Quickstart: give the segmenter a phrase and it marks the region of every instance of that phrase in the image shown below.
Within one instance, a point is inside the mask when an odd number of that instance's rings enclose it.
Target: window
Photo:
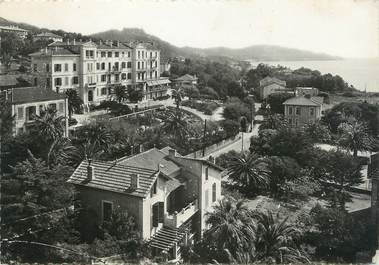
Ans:
[[[150,78],[152,78],[152,76],[153,72],[150,72]]]
[[[46,64],[46,72],[49,72],[50,70],[50,65],[48,64]]]
[[[164,202],[158,202],[153,205],[153,227],[158,227],[159,222],[160,223],[163,223],[164,217]]]
[[[155,181],[151,190],[151,197],[153,197],[153,195],[157,194],[157,181],[159,180]]]
[[[37,72],[37,64],[33,64],[33,71],[36,72]]]
[[[64,111],[64,104],[63,103],[59,103],[59,107],[58,108],[59,112],[63,113]]]
[[[122,80],[126,80],[127,76],[126,77],[126,73],[122,73],[122,78],[121,76]]]
[[[101,56],[102,58],[106,57],[106,52],[101,52]]]
[[[292,118],[289,118],[289,123],[291,126],[293,122]]]
[[[73,77],[73,84],[78,84],[79,82],[77,81],[79,81],[77,76]]]
[[[209,167],[206,167],[205,170],[205,180],[208,180],[209,178]]]
[[[300,107],[296,107],[296,115],[300,115],[301,111],[300,112]]]
[[[99,70],[100,70],[100,63],[96,63],[96,69]]]
[[[314,108],[310,108],[310,116],[314,116],[315,112]]]
[[[140,51],[138,51],[138,58],[140,58]]]
[[[152,58],[152,52],[150,52],[150,58]]]
[[[92,50],[90,50],[90,57],[93,58],[94,58],[94,51]]]
[[[208,208],[209,204],[209,190],[207,190],[209,189],[205,190],[205,208]]]
[[[108,69],[110,72],[111,68],[111,63],[108,63]]]
[[[212,202],[215,202],[216,200],[216,196],[217,198],[216,193],[216,183],[213,183],[212,186]]]
[[[64,67],[65,65],[65,72],[69,71],[68,70],[68,63],[65,63]]]
[[[62,71],[61,66],[61,64],[54,64],[54,72],[61,72]]]
[[[119,74],[116,74],[115,77],[115,82],[118,82],[119,80]]]
[[[123,53],[122,51],[122,57],[126,56],[125,55],[124,51]]]
[[[38,80],[36,76],[34,79],[34,86],[37,86]]]
[[[138,75],[137,79],[140,80],[141,78],[141,76],[139,72]]]
[[[51,86],[50,82],[50,78],[46,78],[46,86],[49,87]]]
[[[66,87],[67,86],[69,85],[69,77],[65,77],[65,80],[64,78],[65,81],[64,83]]]
[[[106,95],[107,93],[106,87],[102,87],[104,88],[101,88],[101,95]]]
[[[54,81],[55,86],[61,86],[62,84],[62,79],[60,78],[55,78]]]
[[[27,116],[29,121],[33,120],[35,119],[36,111],[36,107],[34,106],[29,106],[31,107],[27,107]]]
[[[76,67],[76,63],[73,63],[73,71],[77,71]]]
[[[101,63],[101,70],[105,70],[105,63]]]
[[[115,57],[119,57],[119,52],[115,52]]]
[[[112,52],[108,52],[108,57],[111,58],[112,56]]]
[[[124,62],[121,63],[121,67],[122,69],[126,68],[126,63]]]
[[[128,56],[130,59],[131,55],[130,50],[128,53]]]
[[[106,82],[106,75],[101,75],[101,82]]]
[[[17,110],[17,117],[19,120],[24,118],[24,108],[22,107],[18,107]]]
[[[127,68],[131,68],[132,67],[132,63],[131,62],[127,62]]]
[[[155,78],[157,78],[157,71],[155,71]]]
[[[102,213],[103,221],[109,221],[111,218],[113,207],[113,203],[105,201],[102,201]]]
[[[116,61],[114,66],[115,70],[119,70],[119,63],[117,62]]]
[[[137,69],[140,69],[140,62],[138,62],[137,65]]]
[[[92,72],[93,68],[93,64],[91,63],[87,63],[87,68],[88,72]]]
[[[295,126],[298,126],[298,119],[295,119]]]
[[[55,110],[57,109],[56,103],[52,103],[48,105],[49,108]]]
[[[131,73],[128,73],[127,75],[127,79],[130,80],[132,79]]]
[[[288,107],[288,115],[292,115],[293,113],[293,108],[292,107]]]

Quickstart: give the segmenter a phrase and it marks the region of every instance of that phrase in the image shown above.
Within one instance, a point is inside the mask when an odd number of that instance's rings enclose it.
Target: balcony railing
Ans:
[[[88,83],[87,86],[90,87],[95,87],[97,83],[95,82],[91,82],[93,83]]]
[[[166,225],[173,228],[177,228],[179,227],[193,216],[198,210],[198,201],[196,198],[196,200],[192,202],[185,207],[179,212],[173,212],[175,213],[171,215],[167,213],[165,214],[164,223]]]

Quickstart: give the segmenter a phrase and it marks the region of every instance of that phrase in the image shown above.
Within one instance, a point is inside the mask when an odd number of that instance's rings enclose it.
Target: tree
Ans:
[[[206,214],[207,217],[206,222],[210,227],[204,234],[204,239],[210,246],[214,246],[219,254],[223,252],[226,248],[234,258],[246,252],[250,253],[254,247],[252,244],[255,237],[255,225],[250,215],[247,207],[245,206],[243,201],[236,201],[231,198],[224,198],[218,202],[214,207],[214,211]]]
[[[243,153],[239,156],[236,156],[231,160],[227,169],[229,177],[233,182],[234,186],[242,192],[248,195],[252,195],[257,193],[261,188],[266,188],[269,182],[269,171],[267,163],[265,160],[259,157],[254,153]]]
[[[250,88],[258,88],[259,86],[259,81],[264,78],[268,76],[271,76],[273,72],[273,69],[269,65],[260,63],[255,69],[251,69],[246,75],[247,81],[247,86]]]
[[[329,129],[329,128],[319,121],[308,123],[304,126],[304,131],[307,136],[315,143],[326,143],[330,142],[331,138],[331,133]]]
[[[350,214],[343,210],[335,208],[326,208],[316,205],[310,212],[309,221],[306,227],[305,233],[305,242],[315,246],[315,256],[317,259],[332,262],[355,262],[356,254],[360,251],[370,251],[375,240],[375,232],[373,232],[373,228],[366,222],[369,220],[362,218],[355,218]]]
[[[329,152],[328,157],[328,161],[324,167],[326,168],[327,174],[325,177],[325,181],[331,182],[331,184],[327,183],[326,186],[329,187],[328,198],[331,203],[332,207],[338,207],[344,210],[346,202],[350,200],[351,196],[349,192],[348,193],[348,188],[362,183],[362,179],[361,166],[360,162],[348,153],[343,152],[339,150],[333,150]],[[337,188],[333,188],[333,184],[335,184]]]
[[[112,213],[109,221],[104,222],[103,227],[109,234],[119,240],[132,240],[138,238],[139,234],[137,229],[137,225],[134,217],[130,215],[127,211],[122,210],[120,206],[119,206],[114,209]]]
[[[117,85],[114,89],[114,91],[116,98],[118,102],[119,103],[120,103],[127,98],[127,92],[126,87],[121,85]]]
[[[63,136],[64,129],[64,125],[63,125],[65,118],[64,116],[58,116],[57,114],[57,110],[56,110],[52,108],[47,108],[46,110],[42,112],[39,116],[36,116],[34,127],[34,128],[38,134],[48,140],[52,141]]]
[[[367,151],[372,150],[375,144],[375,140],[374,139],[369,132],[368,126],[364,123],[359,121],[354,118],[350,117],[347,122],[342,123],[338,127],[340,134],[339,145],[349,150],[353,151],[354,158],[358,156],[358,151]]]
[[[242,116],[245,116],[250,123],[252,118],[250,108],[245,104],[238,99],[236,98],[232,98],[225,106],[223,112],[223,117],[230,120],[239,121]]]
[[[141,101],[143,97],[142,92],[142,91],[131,88],[133,87],[128,87],[127,92],[127,98],[132,102],[136,102]]]
[[[231,81],[233,82],[229,82],[227,86],[228,96],[232,97],[236,97],[242,99],[246,96],[246,92],[242,86],[237,82],[235,81]]]
[[[178,109],[174,110],[176,111],[169,111],[167,116],[164,121],[164,123],[162,127],[162,131],[164,132],[168,135],[173,135],[176,142],[178,143],[184,140],[189,133],[187,120],[185,119],[182,112]]]
[[[293,94],[287,93],[273,93],[275,94],[270,94],[267,99],[267,103],[270,105],[270,109],[272,113],[283,114],[284,114],[284,107],[283,103],[288,99],[293,97]]]
[[[279,114],[269,114],[264,120],[264,121],[259,128],[259,130],[271,129],[276,130],[285,129],[283,128],[289,127],[288,121],[285,119],[283,115]]]
[[[180,87],[174,90],[172,90],[172,98],[174,99],[176,106],[177,109],[179,109],[180,104],[182,100],[184,97],[185,93],[183,89],[183,88]]]
[[[69,119],[71,119],[73,113],[79,113],[81,109],[81,107],[83,103],[82,99],[79,96],[76,90],[74,89],[68,89],[66,92],[67,97],[68,101],[68,105]]]
[[[309,263],[308,259],[302,251],[300,251],[296,243],[296,238],[299,236],[300,232],[295,225],[289,223],[287,217],[280,221],[278,214],[275,218],[272,212],[259,212],[254,215],[257,221],[257,236],[256,243],[257,259],[262,262],[273,263],[293,263],[302,262]]]

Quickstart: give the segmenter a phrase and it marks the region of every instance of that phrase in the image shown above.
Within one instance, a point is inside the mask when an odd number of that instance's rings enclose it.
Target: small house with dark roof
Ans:
[[[320,119],[322,114],[323,98],[321,97],[300,96],[287,99],[283,104],[285,108],[284,114],[285,118],[289,121],[290,125],[295,126],[302,126],[308,123],[315,122]]]
[[[59,94],[51,90],[39,87],[24,87],[20,88],[14,88],[3,91],[2,92],[1,96],[11,103],[12,113],[14,117],[14,134],[22,133],[28,129],[34,122],[36,117],[42,114],[42,112],[48,108],[52,108],[56,110],[58,116],[62,116],[66,118],[64,122],[64,135],[68,136],[68,106],[67,97],[63,94]]]
[[[212,207],[221,197],[221,175],[222,169],[216,165],[206,160],[189,158],[177,154],[175,150],[168,148],[160,149],[154,148],[136,155],[122,158],[115,161],[83,161],[69,178],[68,182],[74,184],[83,207],[93,210],[96,214],[96,220],[99,224],[110,219],[113,210],[117,207],[127,211],[130,215],[134,216],[140,233],[145,240],[149,240],[151,246],[156,254],[162,251],[167,251],[172,258],[177,258],[180,254],[180,245],[192,244],[194,240],[198,240],[202,237],[202,233],[206,226],[206,213],[212,211]]]
[[[260,84],[258,89],[258,93],[261,100],[265,99],[270,95],[276,93],[280,93],[287,92],[286,86],[286,82],[274,77],[273,77],[268,76],[260,80]]]

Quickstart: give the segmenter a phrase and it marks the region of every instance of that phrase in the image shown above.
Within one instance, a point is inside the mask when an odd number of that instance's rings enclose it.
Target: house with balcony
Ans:
[[[161,150],[154,148],[133,156],[121,158],[116,161],[83,161],[68,180],[68,182],[74,184],[77,190],[82,206],[92,209],[97,215],[98,225],[109,219],[114,208],[119,207],[135,217],[139,232],[144,239],[149,240],[151,246],[156,254],[162,251],[166,251],[172,259],[180,257],[181,246],[188,245],[201,238],[206,225],[206,213],[212,211],[212,207],[221,197],[221,168],[206,160],[183,157],[168,147]]]
[[[64,122],[64,135],[68,137],[68,104],[66,95],[60,94],[48,89],[37,87],[22,87],[18,88],[13,88],[1,92],[1,96],[6,98],[5,100],[10,102],[11,112],[14,119],[14,123],[13,134],[15,135],[27,131],[29,127],[33,125],[36,117],[42,114],[42,112],[48,108],[52,108],[56,110],[58,116],[62,116],[66,118]]]
[[[61,42],[63,41],[63,37],[60,36],[50,32],[44,32],[37,34],[33,36],[33,41],[50,41],[50,40],[54,42]]]
[[[291,126],[302,126],[308,123],[315,122],[321,118],[323,107],[323,97],[312,97],[308,95],[306,96],[300,96],[291,98],[287,100],[283,103],[285,109],[284,111],[284,115],[287,120]]]

